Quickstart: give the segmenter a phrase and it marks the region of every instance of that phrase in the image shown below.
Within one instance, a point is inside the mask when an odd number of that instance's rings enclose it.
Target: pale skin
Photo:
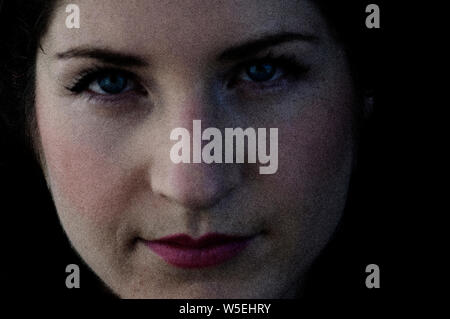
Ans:
[[[63,227],[77,252],[112,291],[122,298],[290,298],[300,293],[305,274],[332,235],[342,215],[355,156],[352,128],[353,110],[357,108],[353,82],[344,50],[327,29],[325,20],[309,1],[201,1],[197,0],[95,1],[69,1],[79,5],[81,14],[81,29],[66,29],[65,3],[58,4],[38,53],[36,71],[36,112],[43,169]],[[170,131],[177,127],[192,128],[193,119],[201,119],[204,127],[277,127],[279,132],[279,150],[278,171],[272,175],[259,175],[257,164],[173,164],[168,155],[174,142],[169,139]],[[198,269],[181,269],[168,264],[144,245],[142,240],[150,240],[176,233],[186,233],[196,238],[210,232],[255,236],[248,247],[236,257],[220,265]],[[241,53],[229,60],[219,58],[226,50],[281,32],[297,33],[303,36],[265,47],[247,58],[261,58],[271,52],[272,56],[293,56],[307,69],[295,80],[280,67],[275,80],[258,83],[250,81],[243,70],[235,69],[242,59]],[[119,94],[106,94],[94,86],[76,94],[68,90],[84,69],[95,67],[119,68],[135,75],[128,88]],[[137,57],[141,63],[120,66],[91,57],[61,54],[75,48],[100,49]],[[231,73],[240,79],[235,86],[227,86]]]

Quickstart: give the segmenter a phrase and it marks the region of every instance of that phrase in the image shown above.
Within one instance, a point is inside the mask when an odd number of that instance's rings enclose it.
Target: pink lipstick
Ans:
[[[145,243],[152,251],[158,255],[168,263],[175,266],[183,268],[199,268],[217,265],[222,263],[234,257],[247,247],[252,237],[244,237],[232,236],[214,233],[210,233],[203,236],[198,239],[194,239],[188,235],[182,234],[173,235],[150,241],[145,241]]]

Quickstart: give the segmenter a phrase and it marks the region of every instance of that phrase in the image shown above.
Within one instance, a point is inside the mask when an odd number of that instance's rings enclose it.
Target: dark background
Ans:
[[[406,299],[413,295],[426,295],[426,291],[420,289],[420,285],[426,275],[422,267],[427,249],[421,239],[427,236],[425,224],[431,206],[421,203],[423,196],[421,180],[424,174],[420,164],[429,145],[418,132],[422,129],[413,118],[422,117],[423,104],[417,92],[423,87],[416,82],[425,80],[418,75],[424,64],[417,59],[416,39],[422,37],[421,27],[413,23],[412,13],[407,7],[379,1],[381,12],[381,29],[366,30],[369,47],[373,54],[373,78],[377,94],[374,113],[364,133],[360,161],[343,222],[334,239],[314,267],[306,297],[312,300],[326,299],[371,302],[379,305],[381,301]],[[20,142],[1,132],[0,181],[0,257],[0,289],[4,300],[32,296],[36,298],[107,298],[111,297],[71,248],[61,228],[50,196],[37,165],[32,159],[31,153],[24,148]],[[65,285],[65,266],[73,262],[81,267],[81,288],[68,290]],[[367,289],[365,285],[365,267],[372,263],[378,264],[381,272],[381,289]],[[364,24],[365,14],[361,16]]]

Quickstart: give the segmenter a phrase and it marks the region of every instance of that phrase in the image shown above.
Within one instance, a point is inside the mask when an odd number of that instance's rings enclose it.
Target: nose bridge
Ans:
[[[183,127],[189,130],[192,129],[192,121],[196,119],[200,119],[204,122],[208,122],[214,113],[215,104],[212,98],[212,95],[208,87],[207,80],[201,76],[201,70],[193,70],[190,68],[180,68],[176,74],[168,74],[162,86],[161,84],[162,105],[165,115],[165,120],[168,120],[171,125],[175,127]]]
[[[163,197],[170,201],[175,202],[190,209],[198,209],[212,206],[224,197],[239,184],[240,178],[239,168],[235,165],[214,163],[209,164],[198,161],[194,163],[194,144],[202,146],[208,141],[201,141],[202,132],[206,127],[220,126],[215,115],[213,102],[204,84],[184,82],[168,87],[164,104],[164,115],[161,119],[162,123],[168,123],[168,127],[163,130],[169,133],[162,142],[164,151],[159,157],[157,161],[152,161],[152,166],[149,171],[150,182],[153,193]],[[175,163],[171,160],[170,153],[173,146],[181,140],[170,140],[170,133],[177,128],[184,128],[188,134],[189,142],[183,145],[189,146],[190,163]],[[201,120],[201,128],[197,125],[194,133],[194,120]]]

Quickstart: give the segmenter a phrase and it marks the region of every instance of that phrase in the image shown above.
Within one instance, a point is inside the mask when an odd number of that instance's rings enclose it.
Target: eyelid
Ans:
[[[226,86],[230,87],[234,86],[237,82],[241,80],[239,78],[246,70],[250,65],[265,63],[274,64],[276,68],[281,68],[285,72],[284,76],[292,76],[295,80],[302,74],[308,71],[310,69],[306,64],[299,62],[295,54],[291,55],[282,54],[280,55],[273,54],[273,52],[268,52],[265,56],[261,57],[255,57],[247,59],[239,63],[234,67],[232,69],[230,73],[231,74],[229,82]]]
[[[127,70],[122,69],[113,67],[101,67],[96,66],[89,68],[82,71],[76,77],[71,85],[70,85],[65,88],[73,93],[77,94],[82,92],[88,89],[91,83],[97,79],[108,74],[114,73],[121,75],[132,81],[134,86],[139,87],[141,82],[138,76],[132,72]]]
[[[89,91],[99,95],[114,95],[123,94],[129,91],[134,90],[137,86],[134,80],[128,78],[126,83],[127,85],[123,91],[117,94],[105,92],[101,87],[98,80],[91,81],[88,86],[87,89]],[[103,91],[106,93],[99,92],[97,91]]]

